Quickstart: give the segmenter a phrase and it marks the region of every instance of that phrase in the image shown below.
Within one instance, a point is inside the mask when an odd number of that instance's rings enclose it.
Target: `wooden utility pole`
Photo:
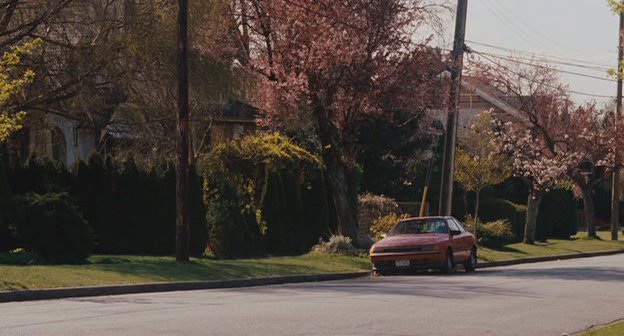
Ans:
[[[457,133],[457,128],[461,87],[461,81],[463,66],[463,57],[465,46],[465,37],[468,0],[458,0],[455,31],[454,42],[454,46],[452,54],[451,85],[450,104],[447,114],[447,122],[444,146],[444,154],[442,170],[442,177],[440,193],[439,214],[449,216],[451,215],[453,191],[453,181],[455,152]]]
[[[611,240],[618,240],[619,214],[620,184],[619,149],[616,140],[615,161],[614,159],[615,164],[612,179],[612,190],[611,213]],[[617,90],[615,123],[616,129],[614,137],[617,137],[619,121],[620,121],[622,109],[622,75],[623,69],[622,64],[624,53],[623,45],[624,43],[624,12],[620,12],[619,36],[618,59],[618,71]],[[622,2],[624,5],[624,0]]]
[[[188,38],[187,34],[188,18],[188,0],[178,0],[177,43],[177,75],[178,79],[177,88],[177,108],[176,157],[177,161],[176,168],[176,261],[181,262],[189,262],[189,199],[190,184],[189,163],[189,94],[188,71]]]

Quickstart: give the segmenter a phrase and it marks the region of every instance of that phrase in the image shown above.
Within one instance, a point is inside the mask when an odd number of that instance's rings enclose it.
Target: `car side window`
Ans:
[[[454,220],[450,219],[452,220],[447,220],[448,225],[450,230],[453,231],[461,231],[459,227],[457,225]]]
[[[461,223],[455,219],[451,220],[455,223],[459,230],[459,231],[463,233],[466,232],[465,228],[463,227],[462,223]]]

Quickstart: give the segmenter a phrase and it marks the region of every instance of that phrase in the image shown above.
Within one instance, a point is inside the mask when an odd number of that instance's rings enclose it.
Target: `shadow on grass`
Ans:
[[[144,259],[136,261],[129,261],[113,257],[93,260],[93,264],[86,266],[92,269],[139,277],[154,281],[178,281],[211,280],[243,279],[247,278],[299,274],[311,274],[323,272],[337,272],[341,271],[324,267],[322,259],[316,262],[302,263],[295,260],[291,262],[282,261],[278,262],[273,262],[269,259],[237,260],[211,260],[203,259],[193,260],[187,263],[178,263],[173,260],[154,260]]]

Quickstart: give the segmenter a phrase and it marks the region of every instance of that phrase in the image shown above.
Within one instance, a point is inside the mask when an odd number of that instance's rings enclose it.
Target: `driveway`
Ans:
[[[541,335],[556,336],[584,329],[595,323],[603,323],[624,317],[624,255],[612,256],[485,269],[472,274],[397,276],[365,278],[355,280],[232,289],[160,293],[0,304],[0,335],[62,335],[66,336],[101,335],[332,335],[440,335],[448,336],[493,335]]]

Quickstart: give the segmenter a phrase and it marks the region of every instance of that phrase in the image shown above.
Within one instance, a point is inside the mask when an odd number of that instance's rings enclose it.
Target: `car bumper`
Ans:
[[[445,262],[445,255],[438,252],[432,252],[428,253],[408,254],[394,253],[390,254],[386,253],[371,254],[371,261],[373,265],[373,269],[379,271],[394,271],[419,269],[438,268],[444,266]],[[404,264],[406,260],[410,262],[407,265],[397,266],[397,261],[403,261]]]

